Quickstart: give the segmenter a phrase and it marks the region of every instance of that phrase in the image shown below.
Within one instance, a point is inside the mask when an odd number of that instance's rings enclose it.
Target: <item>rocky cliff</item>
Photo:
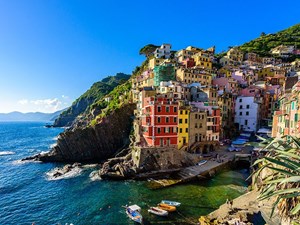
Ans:
[[[70,129],[60,134],[58,138],[57,144],[49,153],[36,156],[37,159],[42,161],[49,162],[55,161],[58,162],[92,162],[96,161],[98,162],[113,156],[116,152],[129,145],[129,136],[131,129],[133,112],[135,108],[135,104],[124,104],[123,106],[113,111],[96,124],[93,126],[84,127],[82,128]]]

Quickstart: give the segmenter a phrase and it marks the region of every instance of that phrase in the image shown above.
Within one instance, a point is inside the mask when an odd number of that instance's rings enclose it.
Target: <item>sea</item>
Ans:
[[[142,214],[144,218],[144,224],[196,224],[199,217],[216,209],[228,199],[232,199],[246,193],[248,183],[244,180],[250,175],[246,169],[223,172],[208,180],[203,180],[162,189],[150,189],[146,181],[121,181],[93,180],[90,176],[91,172],[97,169],[97,165],[86,165],[83,170],[79,170],[70,175],[58,180],[51,179],[47,174],[57,167],[64,167],[63,163],[44,163],[31,161],[27,162],[21,161],[21,159],[41,152],[48,151],[52,145],[56,143],[57,137],[64,129],[58,128],[44,128],[45,122],[0,122],[0,225],[71,225],[89,225],[134,224],[126,215],[123,205],[138,204],[142,209]],[[162,199],[177,201],[182,203],[178,210],[165,218],[159,217],[148,213],[147,209],[152,206],[156,206]]]

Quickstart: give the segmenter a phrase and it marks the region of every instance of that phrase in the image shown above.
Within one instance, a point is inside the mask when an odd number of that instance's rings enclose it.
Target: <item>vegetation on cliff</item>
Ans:
[[[71,126],[76,118],[77,116],[87,114],[89,113],[91,105],[101,99],[119,85],[125,83],[131,76],[123,73],[118,73],[114,76],[109,76],[105,78],[100,81],[93,84],[90,89],[86,91],[86,92],[73,102],[72,106],[71,106],[66,110],[55,120],[54,125],[59,127],[64,126]]]
[[[266,34],[262,31],[261,36],[251,41],[244,44],[239,47],[243,52],[252,52],[257,53],[262,56],[268,56],[270,55],[270,51],[271,49],[280,45],[291,45],[300,48],[300,24],[297,24],[274,34]]]
[[[127,104],[131,102],[131,97],[130,93],[131,85],[131,80],[129,80],[124,83],[115,87],[107,96],[106,94],[106,98],[103,98],[93,103],[90,108],[91,108],[91,112],[96,112],[98,113],[93,113],[92,119],[90,123],[90,125],[94,126],[96,124],[103,118],[113,112],[121,108],[122,106]]]

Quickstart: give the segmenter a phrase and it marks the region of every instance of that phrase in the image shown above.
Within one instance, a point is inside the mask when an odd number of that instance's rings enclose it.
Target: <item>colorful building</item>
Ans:
[[[195,61],[195,65],[201,68],[206,69],[212,69],[212,60],[210,54],[204,51],[201,51],[193,55],[193,57]]]
[[[144,104],[142,120],[142,134],[148,146],[157,147],[171,146],[177,148],[178,138],[177,139],[178,116],[178,102],[174,101],[173,99],[169,99],[160,97],[148,97],[144,99]]]
[[[189,140],[189,123],[190,107],[184,105],[184,102],[180,102],[179,104],[178,117],[178,149],[180,149],[184,146],[188,146]]]
[[[173,80],[173,82],[176,78],[175,77],[175,69],[173,65],[171,64],[167,64],[165,65],[155,66],[153,70],[154,74],[154,86],[159,86],[161,81],[169,81]]]
[[[189,127],[189,148],[191,148],[195,143],[200,142],[206,142],[207,122],[207,114],[205,110],[194,107],[191,110],[189,117],[190,124]]]
[[[212,77],[207,71],[199,69],[187,68],[181,67],[176,70],[176,80],[187,84],[195,83],[199,83],[202,85],[211,85]]]

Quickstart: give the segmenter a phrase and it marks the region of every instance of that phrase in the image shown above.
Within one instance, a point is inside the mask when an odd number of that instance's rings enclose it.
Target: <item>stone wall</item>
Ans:
[[[164,148],[142,147],[144,148],[139,147],[135,147],[132,151],[132,158],[135,166],[141,168],[148,170],[158,170],[173,169],[188,166],[195,165],[201,158],[201,156],[197,155],[190,154],[184,151],[177,150],[176,148]]]

